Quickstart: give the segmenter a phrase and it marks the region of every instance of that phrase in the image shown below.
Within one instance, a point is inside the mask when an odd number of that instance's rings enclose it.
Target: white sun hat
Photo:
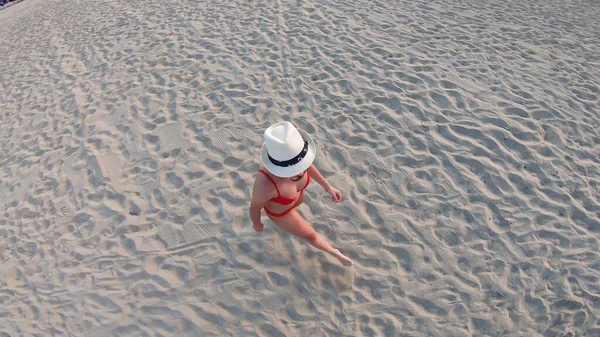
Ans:
[[[287,121],[283,121],[275,124],[266,129],[264,133],[265,141],[261,149],[261,161],[265,168],[271,173],[276,176],[285,178],[299,175],[311,166],[316,156],[316,150],[314,142],[310,135],[303,130],[299,130],[291,123]]]

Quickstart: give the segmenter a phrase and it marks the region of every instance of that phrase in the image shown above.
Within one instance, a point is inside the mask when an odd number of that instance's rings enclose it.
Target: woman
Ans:
[[[269,218],[282,229],[308,241],[311,245],[332,255],[347,267],[353,264],[352,260],[330,245],[327,241],[317,234],[310,224],[305,221],[295,209],[304,201],[304,189],[309,185],[311,178],[322,186],[332,198],[333,202],[338,203],[341,199],[341,192],[329,184],[313,164],[316,154],[315,144],[311,137],[305,132],[297,129],[289,122],[280,122],[269,127],[264,133],[265,141],[261,150],[261,159],[263,166],[258,172],[255,179],[250,210],[250,216],[255,230],[261,232],[265,226],[261,221],[261,209],[264,209]]]

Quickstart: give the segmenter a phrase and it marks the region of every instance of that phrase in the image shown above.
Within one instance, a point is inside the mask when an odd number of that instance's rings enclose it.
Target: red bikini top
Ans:
[[[296,198],[289,198],[282,196],[281,195],[276,183],[275,182],[271,177],[271,176],[262,169],[258,171],[262,173],[272,182],[276,189],[279,197],[273,198],[270,201],[284,205],[289,205],[296,201]],[[308,171],[307,172],[307,182],[305,186],[297,192],[299,192],[303,190],[309,185],[310,181],[310,175]]]

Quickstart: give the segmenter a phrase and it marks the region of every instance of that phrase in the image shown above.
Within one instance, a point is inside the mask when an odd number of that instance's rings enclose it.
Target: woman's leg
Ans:
[[[328,242],[315,232],[315,231],[301,216],[295,209],[283,217],[269,217],[274,223],[284,230],[307,241],[313,246],[330,254],[337,258],[340,262],[346,266],[352,265],[352,260],[344,255],[338,250],[333,248]]]

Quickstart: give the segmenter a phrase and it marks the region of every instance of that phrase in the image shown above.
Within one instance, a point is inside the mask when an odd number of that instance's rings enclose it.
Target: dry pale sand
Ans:
[[[491,1],[153,1],[29,0],[0,11],[0,336],[600,336],[600,19],[600,7],[596,1],[499,0]],[[269,223],[263,233],[253,232],[248,215],[249,198],[264,128],[279,120],[290,120],[313,135],[320,151],[316,163],[328,179],[345,193],[343,203],[334,205],[315,183],[299,211],[327,238],[356,262],[350,269]]]

